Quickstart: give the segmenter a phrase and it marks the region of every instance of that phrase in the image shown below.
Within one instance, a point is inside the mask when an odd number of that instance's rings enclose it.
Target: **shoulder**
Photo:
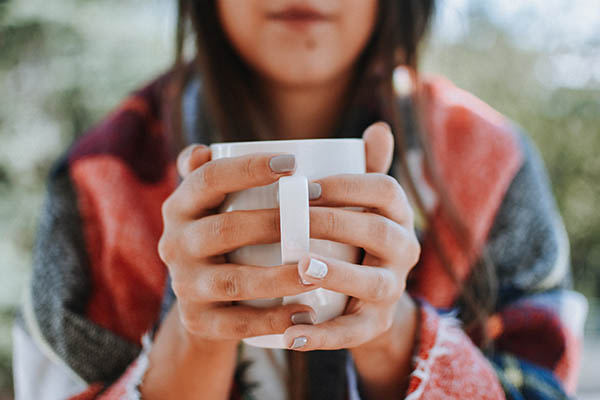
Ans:
[[[486,203],[498,204],[523,162],[524,154],[517,125],[474,95],[456,86],[447,79],[440,77],[430,77],[423,80],[420,89],[423,105],[422,109],[424,130],[428,140],[429,151],[439,171],[440,176],[457,206],[469,209],[475,204],[482,205]]]
[[[418,89],[424,154],[429,162],[413,167],[424,177],[422,186],[427,188],[432,198],[426,211],[430,216],[431,229],[436,232],[458,276],[462,278],[468,276],[476,255],[480,253],[499,209],[511,184],[522,165],[525,157],[517,126],[504,116],[475,96],[459,88],[445,78],[429,77],[421,80]],[[420,271],[416,276],[416,292],[420,293],[436,306],[449,306],[456,297],[455,289],[440,292],[439,287],[454,287],[444,272],[432,241],[425,239]],[[457,242],[454,229],[457,216],[462,223],[467,244],[465,249]]]
[[[517,125],[474,95],[458,87],[444,77],[427,77],[420,80],[418,91],[420,104],[421,122],[426,150],[437,171],[437,177],[444,185],[450,200],[467,219],[473,219],[472,224],[477,225],[482,222],[483,214],[488,219],[494,214],[507,189],[523,162],[524,156],[523,146]]]
[[[471,93],[457,86],[446,78],[439,76],[430,76],[423,79],[420,87],[426,110],[427,132],[436,150],[451,153],[469,151],[469,153],[490,152],[498,158],[509,157],[520,152],[520,144],[518,130],[513,122],[489,105]]]
[[[169,153],[169,144],[170,140],[165,122],[166,118],[164,106],[172,74],[167,73],[158,77],[141,88],[134,91],[123,100],[117,107],[98,123],[80,137],[70,148],[66,157],[67,167],[71,168],[93,161],[101,164],[108,160],[117,163],[130,170],[142,181],[154,182],[160,180],[171,157]]]

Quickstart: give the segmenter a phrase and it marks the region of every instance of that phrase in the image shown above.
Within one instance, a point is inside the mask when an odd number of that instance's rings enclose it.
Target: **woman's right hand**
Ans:
[[[253,244],[279,242],[279,210],[234,211],[220,214],[216,211],[228,193],[275,182],[281,177],[292,173],[295,165],[293,158],[279,154],[261,154],[210,161],[210,151],[206,146],[193,145],[183,151],[177,159],[178,172],[184,180],[165,202],[162,209],[164,229],[158,245],[160,257],[168,267],[177,301],[160,326],[149,354],[149,365],[140,388],[144,399],[172,399],[183,400],[201,397],[208,400],[228,399],[236,363],[236,346],[241,338],[267,334],[283,333],[294,321],[307,324],[314,313],[310,306],[295,304],[262,309],[232,303],[241,300],[279,297],[298,294],[313,289],[300,281],[297,264],[272,267],[268,268],[227,263],[224,254],[236,248]]]
[[[205,145],[191,145],[178,156],[178,171],[184,180],[164,203],[162,209],[164,228],[158,247],[160,256],[168,267],[177,301],[179,321],[192,337],[204,340],[237,342],[242,338],[268,334],[282,333],[293,324],[292,319],[305,323],[312,318],[313,312],[309,306],[296,304],[263,309],[234,304],[233,302],[260,298],[273,298],[298,294],[312,289],[301,282],[296,264],[268,268],[227,263],[224,254],[242,246],[278,242],[280,238],[278,209],[249,210],[220,213],[216,211],[229,193],[276,182],[280,177],[292,174],[295,168],[294,155],[266,153],[214,160],[210,161],[210,151]]]

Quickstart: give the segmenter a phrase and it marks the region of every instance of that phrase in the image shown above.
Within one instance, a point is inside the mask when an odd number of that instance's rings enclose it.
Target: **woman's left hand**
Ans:
[[[352,296],[344,315],[317,325],[301,325],[288,328],[285,335],[292,347],[295,338],[306,337],[306,344],[295,349],[303,350],[353,348],[368,343],[390,329],[397,316],[397,304],[404,293],[408,273],[417,262],[420,254],[420,247],[414,231],[412,209],[402,188],[394,178],[386,174],[391,162],[393,143],[393,137],[387,124],[377,122],[365,131],[367,174],[345,174],[332,176],[313,181],[321,185],[321,196],[310,204],[310,238],[331,240],[356,246],[366,250],[362,265],[354,264],[313,254],[303,257],[299,264],[299,272],[302,279],[320,287]],[[362,207],[365,211],[357,211],[339,208],[343,206]],[[316,276],[310,276],[311,270]]]
[[[317,180],[321,187],[321,197],[311,201],[310,238],[325,239],[348,244],[365,249],[365,256],[361,265],[354,264],[313,254],[303,257],[298,267],[301,278],[315,286],[346,294],[352,297],[343,315],[317,325],[298,325],[287,328],[285,337],[291,348],[299,351],[350,348],[360,371],[359,361],[381,369],[381,360],[377,360],[379,353],[388,365],[395,353],[405,364],[410,358],[414,339],[416,307],[405,293],[407,275],[419,259],[420,246],[415,234],[413,223],[413,211],[402,188],[396,180],[385,173],[390,167],[393,150],[393,137],[387,123],[377,123],[368,128],[363,135],[366,145],[367,174],[341,174]],[[365,211],[354,211],[339,207],[362,207]]]

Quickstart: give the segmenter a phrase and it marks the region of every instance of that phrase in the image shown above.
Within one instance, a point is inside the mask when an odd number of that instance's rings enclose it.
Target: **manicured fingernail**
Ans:
[[[312,318],[310,312],[298,312],[300,313],[296,313],[291,316],[291,320],[294,325],[304,324],[308,324],[311,325],[314,323]]]
[[[322,189],[320,184],[315,182],[308,184],[309,200],[314,200],[318,199],[321,195]]]
[[[296,162],[295,161],[295,156],[292,154],[281,154],[283,155],[278,155],[271,158],[269,162],[269,165],[273,172],[278,173],[282,173],[294,171]]]
[[[308,340],[306,339],[308,338],[301,336],[303,337],[299,337],[295,338],[292,344],[291,349],[297,349],[302,347],[306,345]]]
[[[328,273],[328,269],[327,265],[323,262],[315,259],[311,259],[307,271],[306,269],[306,274],[314,278],[320,279],[324,278],[327,274]]]

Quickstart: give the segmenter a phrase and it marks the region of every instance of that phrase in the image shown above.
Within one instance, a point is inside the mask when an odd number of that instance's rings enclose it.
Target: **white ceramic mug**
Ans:
[[[253,188],[229,194],[219,212],[242,210],[280,208],[281,243],[245,246],[228,253],[229,262],[266,267],[298,262],[300,257],[308,251],[321,255],[355,263],[359,263],[360,249],[349,245],[323,240],[309,239],[308,182],[328,176],[345,173],[365,173],[365,146],[363,139],[309,139],[305,140],[289,140],[219,143],[211,144],[212,159],[241,156],[246,154],[266,152],[295,154],[296,168],[294,175],[280,178],[278,182],[265,186]],[[316,324],[341,315],[347,302],[346,295],[319,288],[299,295],[273,299],[261,299],[242,302],[245,304],[260,307],[269,307],[284,304],[306,304],[312,307],[316,314]],[[259,347],[286,348],[282,334],[275,334],[243,339],[245,343]]]

